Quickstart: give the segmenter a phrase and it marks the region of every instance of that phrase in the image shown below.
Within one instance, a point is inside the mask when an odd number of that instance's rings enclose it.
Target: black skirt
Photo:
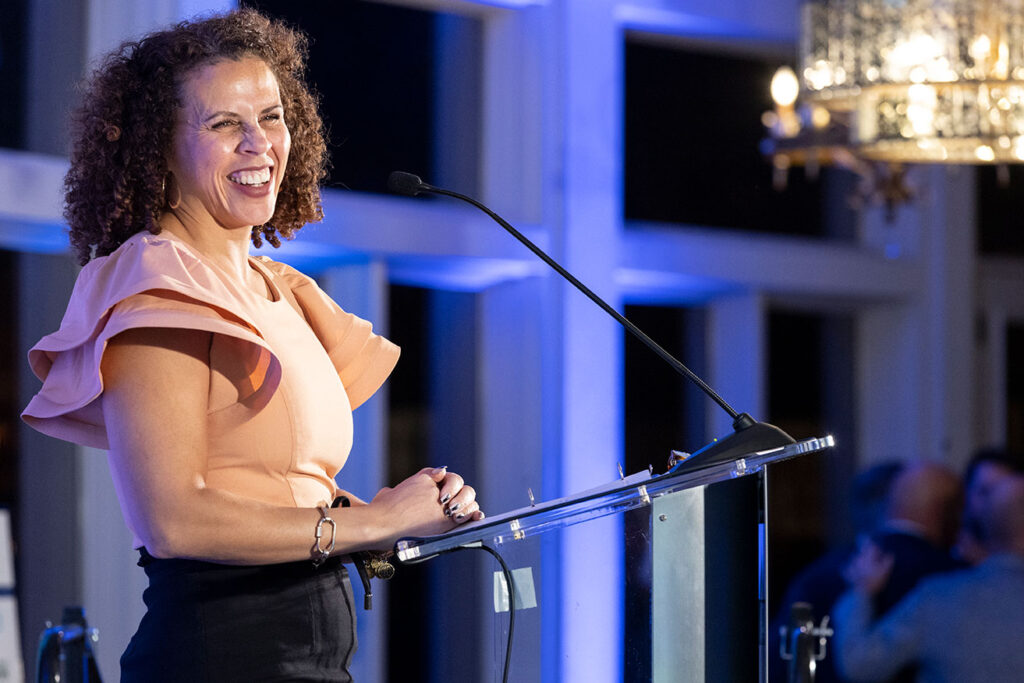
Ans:
[[[325,681],[350,682],[349,665],[356,648],[355,615],[352,588],[340,558],[332,558],[317,569],[309,561],[261,566],[233,566],[181,559],[154,559],[143,548],[141,561],[150,583],[143,596],[147,611],[121,659],[121,682],[133,682]]]

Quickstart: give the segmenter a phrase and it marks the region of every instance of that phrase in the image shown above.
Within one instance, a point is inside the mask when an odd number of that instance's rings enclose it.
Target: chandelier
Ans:
[[[1024,0],[810,0],[802,6],[799,75],[784,66],[773,78],[772,95],[776,108],[763,119],[770,135],[763,148],[773,161],[778,182],[792,165],[838,164],[875,177],[885,201],[903,201],[910,195],[903,183],[903,164],[928,163],[965,164],[1004,164],[1024,162]]]

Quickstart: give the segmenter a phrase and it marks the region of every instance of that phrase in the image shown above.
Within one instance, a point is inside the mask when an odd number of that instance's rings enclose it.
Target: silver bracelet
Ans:
[[[329,557],[335,546],[336,523],[328,515],[328,508],[323,505],[317,507],[321,517],[318,521],[315,530],[315,541],[311,551],[312,555],[312,563],[314,567],[318,567],[324,563]],[[326,548],[322,547],[323,529],[325,522],[330,525],[330,539]]]

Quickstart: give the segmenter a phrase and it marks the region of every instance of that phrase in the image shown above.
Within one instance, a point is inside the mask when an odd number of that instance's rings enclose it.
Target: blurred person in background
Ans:
[[[873,535],[870,542],[879,552],[892,558],[892,569],[885,581],[874,594],[873,611],[875,618],[883,616],[926,575],[962,568],[962,564],[954,558],[951,552],[959,531],[963,502],[963,494],[960,480],[952,470],[941,464],[930,462],[914,462],[906,465],[894,481],[888,496],[886,519],[880,530]]]
[[[887,582],[894,567],[894,558],[869,545],[855,560],[848,573],[854,587],[841,598],[835,608],[837,668],[846,679],[857,683],[888,680],[902,669],[912,665],[917,683],[1019,683],[1024,677],[1024,497],[1024,477],[1017,475],[997,483],[978,513],[987,557],[979,566],[927,578],[881,619],[873,619],[873,601]]]
[[[981,521],[982,512],[993,490],[1001,483],[1018,474],[1024,473],[1024,458],[1002,449],[991,448],[982,450],[975,454],[965,470],[964,477],[965,501],[962,526],[955,550],[957,557],[968,564],[975,565],[986,559],[987,551]]]

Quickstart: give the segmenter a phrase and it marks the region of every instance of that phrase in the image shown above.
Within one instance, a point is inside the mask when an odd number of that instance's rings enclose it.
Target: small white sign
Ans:
[[[21,654],[17,605],[13,595],[0,595],[0,683],[20,683],[25,680],[23,664]]]
[[[13,540],[11,529],[9,510],[0,509],[0,591],[12,591],[15,586],[15,580],[13,554]]]
[[[515,606],[517,610],[537,607],[535,588],[531,568],[527,567],[512,570],[512,580],[515,591]],[[494,609],[496,613],[509,611],[509,594],[503,571],[495,571],[494,576]]]

